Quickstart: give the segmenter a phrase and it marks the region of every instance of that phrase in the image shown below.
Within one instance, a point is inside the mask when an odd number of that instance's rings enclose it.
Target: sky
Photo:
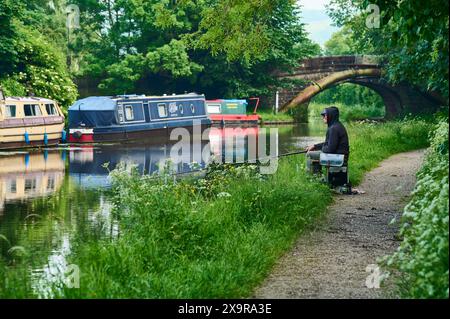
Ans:
[[[298,0],[298,1],[302,7],[302,20],[306,25],[305,27],[307,32],[310,34],[310,38],[315,42],[320,44],[323,48],[324,43],[330,38],[332,34],[338,30],[337,27],[332,26],[332,20],[328,16],[326,12],[325,6],[330,0]]]

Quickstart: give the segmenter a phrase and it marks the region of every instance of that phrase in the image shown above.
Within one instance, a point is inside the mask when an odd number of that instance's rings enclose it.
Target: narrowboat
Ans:
[[[113,97],[89,97],[78,101],[69,108],[69,143],[87,143],[108,142],[129,141],[141,139],[146,139],[146,142],[154,142],[167,141],[172,129],[183,127],[191,130],[196,125],[201,125],[202,131],[212,124],[207,115],[204,95],[190,93],[184,95],[160,96],[128,95]]]
[[[257,104],[255,110],[252,115],[247,115],[247,108],[248,104],[247,100],[227,100],[220,99],[216,100],[210,100],[206,101],[208,114],[214,125],[215,124],[225,125],[227,124],[250,125],[258,125],[260,118],[256,113],[257,108],[259,103],[259,99],[257,99]]]
[[[58,144],[64,137],[64,132],[65,118],[60,108],[56,102],[50,99],[31,97],[5,97],[0,91],[0,149],[8,149],[54,145]]]

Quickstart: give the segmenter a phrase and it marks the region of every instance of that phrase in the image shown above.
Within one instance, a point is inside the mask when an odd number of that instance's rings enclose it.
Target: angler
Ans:
[[[339,109],[334,106],[323,109],[321,114],[324,122],[328,127],[325,142],[323,143],[313,145],[306,148],[307,154],[307,169],[309,173],[316,174],[322,172],[322,167],[326,167],[327,171],[326,179],[329,184],[336,187],[344,187],[346,192],[351,192],[351,188],[348,179],[348,161],[350,152],[349,149],[349,140],[346,128],[344,126],[339,120]]]

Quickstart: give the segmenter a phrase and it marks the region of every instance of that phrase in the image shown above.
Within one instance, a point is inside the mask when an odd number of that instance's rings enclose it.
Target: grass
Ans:
[[[328,107],[328,104],[324,104],[311,102],[308,107],[308,114],[302,109],[297,109],[286,112],[280,112],[275,114],[272,109],[262,109],[258,110],[258,115],[260,115],[263,123],[266,122],[305,122],[308,117],[313,118],[321,118],[320,114],[324,108]],[[335,104],[340,110],[341,116],[341,120],[347,122],[367,119],[370,118],[383,118],[385,115],[385,110],[381,108],[374,106],[355,105]]]
[[[263,123],[266,122],[295,122],[295,121],[294,117],[290,114],[288,113],[284,113],[280,112],[276,113],[271,109],[259,109],[257,113],[259,114]]]
[[[113,200],[116,215],[120,222],[120,237],[114,241],[103,240],[81,241],[74,245],[70,261],[81,268],[81,289],[64,289],[55,296],[62,298],[240,298],[250,296],[253,290],[269,273],[276,260],[293,245],[296,238],[306,229],[319,220],[332,200],[331,190],[327,187],[304,173],[304,155],[280,159],[277,174],[265,176],[259,174],[257,168],[252,166],[235,167],[220,167],[212,169],[205,179],[194,181],[185,180],[176,182],[172,179],[141,177],[135,173],[130,175],[121,169],[112,173],[115,182]],[[411,120],[380,124],[351,124],[349,128],[352,150],[350,166],[351,178],[356,185],[361,180],[364,173],[374,167],[382,160],[395,153],[426,147],[429,125],[424,120]],[[8,280],[19,276],[15,270],[3,268],[0,297],[15,297],[14,281]],[[18,297],[25,297],[27,290],[22,290]]]
[[[334,105],[340,109],[340,120],[347,122],[367,119],[370,118],[383,118],[385,115],[385,109],[374,106],[354,105],[347,105],[338,103]],[[309,117],[319,117],[323,109],[330,106],[329,104],[323,104],[311,102],[308,108]]]

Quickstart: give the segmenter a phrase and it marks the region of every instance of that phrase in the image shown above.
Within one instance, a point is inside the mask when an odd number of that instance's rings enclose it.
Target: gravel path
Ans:
[[[367,174],[358,189],[366,191],[364,195],[349,196],[337,195],[334,204],[330,205],[327,219],[309,232],[300,237],[291,251],[281,258],[268,278],[254,293],[253,298],[382,298],[395,297],[389,292],[389,287],[378,289],[374,288],[370,289],[366,287],[366,278],[371,274],[365,270],[370,265],[376,264],[376,259],[391,253],[398,247],[399,242],[396,238],[398,227],[388,225],[394,217],[398,219],[415,185],[415,176],[422,163],[425,151],[421,150],[395,155],[384,161],[375,169]]]

